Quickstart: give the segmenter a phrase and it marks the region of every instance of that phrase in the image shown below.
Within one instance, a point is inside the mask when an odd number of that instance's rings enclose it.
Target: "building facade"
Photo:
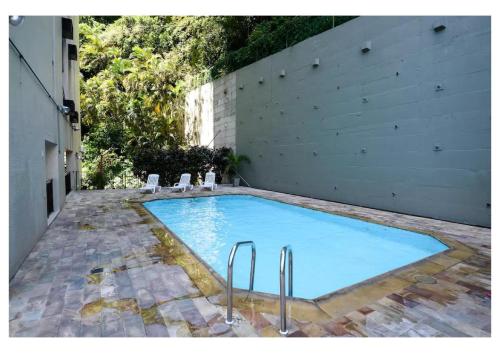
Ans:
[[[29,16],[16,21],[9,19],[9,181],[9,275],[12,277],[48,226],[54,219],[62,208],[67,194],[73,190],[79,189],[81,177],[81,142],[79,108],[78,21],[78,17],[40,16]]]
[[[204,141],[214,140],[215,147],[226,145],[250,157],[251,163],[242,167],[242,176],[254,187],[380,209],[487,227],[491,224],[491,17],[398,17],[362,16],[315,36],[210,83],[187,96],[190,107],[195,101],[205,103],[190,111],[190,121],[206,122],[211,131],[203,130]]]

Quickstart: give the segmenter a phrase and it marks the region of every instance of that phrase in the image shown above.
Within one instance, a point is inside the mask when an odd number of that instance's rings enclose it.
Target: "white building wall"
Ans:
[[[76,173],[81,170],[80,161],[75,158],[80,149],[80,131],[73,131],[68,118],[60,114],[45,92],[14,49],[10,46],[9,51],[9,273],[11,278],[65,202],[65,189],[64,150],[72,150],[71,169]],[[62,32],[61,17],[44,16],[26,17],[23,23],[18,26],[9,25],[9,37],[21,52],[55,100],[59,104],[63,104],[63,79],[62,64],[67,57],[63,58],[62,48],[71,42],[78,46],[78,18],[73,16],[74,41],[62,40]],[[75,100],[76,111],[79,111],[79,91],[78,86],[79,74],[78,61],[71,61],[68,81],[69,93],[65,98]],[[47,217],[46,177],[54,178],[54,212],[50,218]],[[74,190],[79,184],[75,173],[71,186]]]

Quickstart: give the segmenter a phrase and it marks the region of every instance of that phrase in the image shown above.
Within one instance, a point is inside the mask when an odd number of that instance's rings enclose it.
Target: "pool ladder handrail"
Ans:
[[[246,245],[250,245],[252,250],[251,264],[250,277],[249,292],[253,291],[254,283],[255,264],[256,254],[255,243],[252,241],[241,241],[234,244],[232,248],[228,259],[227,278],[226,292],[227,296],[227,313],[226,324],[231,325],[235,322],[234,321],[232,316],[233,300],[233,269],[234,259],[237,251],[240,246]]]
[[[285,337],[288,333],[286,321],[286,306],[285,283],[285,265],[287,256],[288,254],[288,296],[293,298],[293,254],[291,245],[286,245],[281,249],[280,256],[280,328],[279,333]]]

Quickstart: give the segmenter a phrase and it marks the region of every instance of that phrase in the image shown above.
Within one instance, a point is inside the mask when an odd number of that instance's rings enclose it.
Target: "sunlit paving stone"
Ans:
[[[195,189],[182,194],[162,192],[152,195],[139,194],[136,190],[116,190],[71,192],[60,214],[44,234],[10,283],[9,336],[161,337],[192,336],[279,336],[280,321],[275,298],[268,302],[252,297],[246,301],[236,300],[234,311],[235,325],[226,325],[225,288],[194,258],[187,255],[185,248],[164,243],[164,234],[153,229],[163,229],[163,225],[144,211],[140,203],[154,199],[207,195]],[[333,213],[346,214],[366,220],[426,233],[447,240],[452,249],[423,262],[391,273],[385,277],[324,299],[313,311],[306,305],[289,306],[288,325],[290,337],[320,336],[491,336],[491,241],[489,229],[405,215],[249,188],[219,187],[213,194],[249,194]]]

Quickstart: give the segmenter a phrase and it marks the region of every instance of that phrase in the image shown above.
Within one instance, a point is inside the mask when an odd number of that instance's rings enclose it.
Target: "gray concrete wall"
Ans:
[[[231,73],[219,79],[201,86],[189,92],[186,97],[185,114],[185,135],[189,144],[209,146],[217,148],[225,146],[236,150],[236,73]]]
[[[236,141],[236,99],[237,95],[236,86],[236,73],[231,73],[215,81],[214,82],[214,136],[215,134],[214,146],[218,148],[223,146],[232,148],[233,150],[237,150]]]
[[[360,17],[237,71],[236,85],[245,87],[236,94],[236,141],[238,152],[250,156],[252,163],[242,169],[242,175],[255,187],[380,209],[490,227],[491,154],[490,17]],[[365,41],[371,41],[371,50],[363,55],[360,49]],[[436,33],[433,29],[434,23],[444,23],[447,29]],[[315,58],[319,58],[320,64],[316,69],[312,65]],[[281,69],[286,71],[286,77],[280,77]]]
[[[65,198],[64,161],[64,151],[71,151],[70,170],[81,171],[80,161],[76,157],[76,153],[80,151],[80,131],[73,131],[68,120],[60,114],[13,49],[9,47],[9,273],[12,277],[64,203]],[[63,46],[72,43],[78,44],[78,17],[73,18],[75,41],[62,40],[61,17],[26,17],[24,23],[16,27],[10,25],[9,36],[21,51],[57,102],[62,105],[62,91],[65,86],[66,98],[75,100],[76,108],[79,112],[79,72],[78,63],[73,61],[70,66],[65,67],[67,81],[63,83],[63,62],[67,62],[67,54],[63,52]],[[47,177],[54,178],[55,213],[47,219],[46,190],[45,182]]]
[[[228,75],[213,82],[213,122],[214,135],[225,125],[227,131],[217,143],[231,147],[251,158],[252,163],[242,168],[242,176],[254,187],[469,224],[491,226],[491,79],[490,17],[359,17]],[[365,54],[360,51],[366,41],[371,42],[371,50]],[[438,23],[447,27],[437,33],[432,29]],[[312,67],[317,57],[320,66]]]

